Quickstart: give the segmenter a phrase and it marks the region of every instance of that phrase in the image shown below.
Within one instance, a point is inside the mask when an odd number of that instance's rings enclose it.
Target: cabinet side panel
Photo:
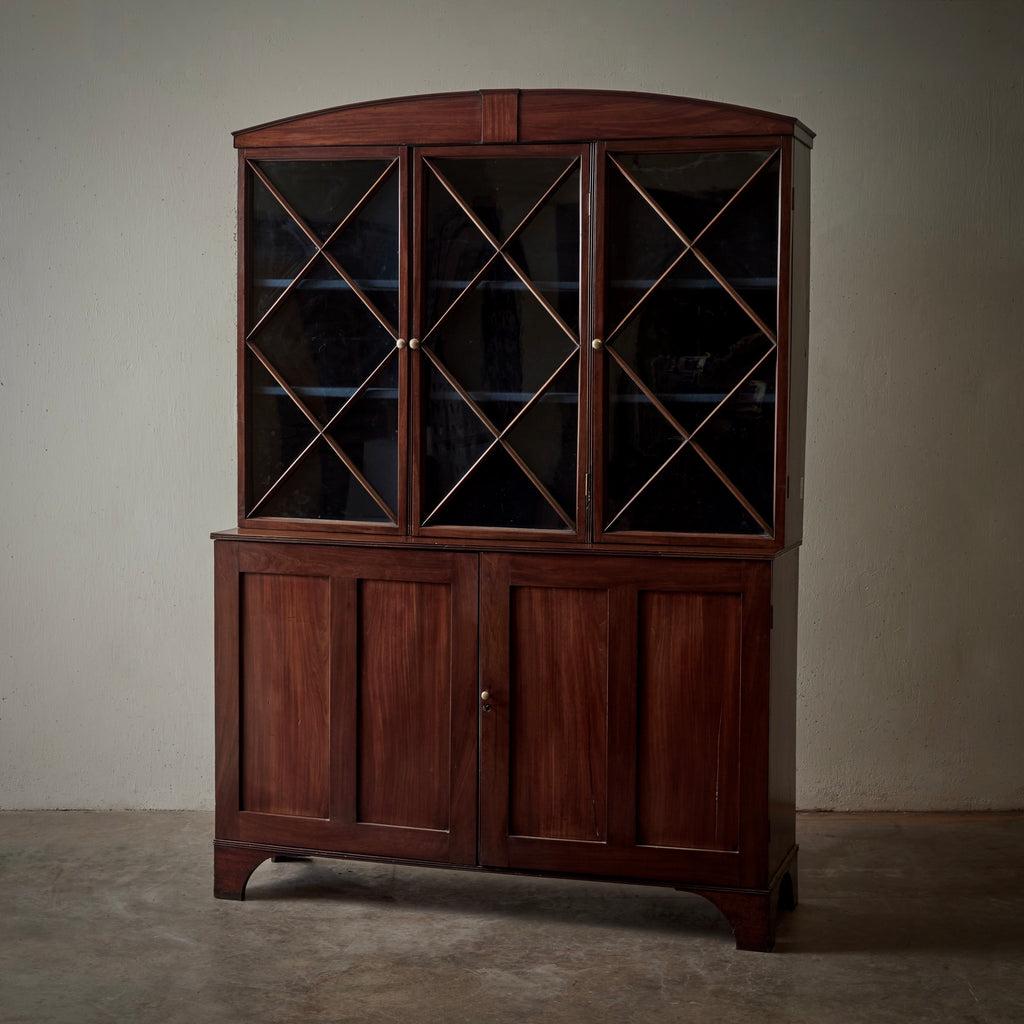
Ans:
[[[242,717],[241,734],[242,762],[241,810],[284,815],[324,818],[329,816],[329,705],[330,683],[329,580],[319,577],[249,574],[242,577]]]
[[[357,820],[361,822],[440,830],[449,828],[451,721],[450,662],[451,608],[448,584],[370,580],[359,582]]]
[[[808,377],[809,316],[810,196],[810,150],[794,140],[792,148],[793,184],[792,213],[790,298],[791,318],[789,370],[789,399],[787,469],[789,484],[786,508],[785,543],[790,546],[800,543],[803,535],[804,477],[806,438],[806,417]]]
[[[708,850],[736,850],[738,846],[739,749],[738,745],[742,598],[732,594],[642,592],[639,596],[639,644],[637,837],[640,844]]]
[[[608,687],[608,598],[605,590],[532,587],[516,587],[511,592],[510,653],[510,781],[509,832],[513,835],[601,842],[607,839]]]
[[[769,811],[770,817],[769,876],[774,872],[795,841],[795,751],[797,635],[799,550],[794,549],[776,559],[772,565],[772,591],[773,625],[771,636],[771,670],[769,696]]]

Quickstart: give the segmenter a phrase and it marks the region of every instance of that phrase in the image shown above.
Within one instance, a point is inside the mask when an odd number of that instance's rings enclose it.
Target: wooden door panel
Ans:
[[[302,849],[472,864],[476,849],[476,555],[217,542],[218,838]]]
[[[766,675],[758,662],[768,631],[768,564],[755,562],[571,557],[485,554],[481,556],[481,677],[491,701],[481,720],[480,861],[492,866],[647,879],[699,878],[721,885],[760,885],[767,823],[758,789],[764,768]]]
[[[522,587],[511,593],[509,714],[510,718],[510,787],[509,830],[513,835],[603,842],[607,834],[607,594],[600,590]]]
[[[639,594],[637,764],[637,842],[642,845],[715,850],[736,850],[738,838],[738,753],[741,598],[737,595],[647,591]]]
[[[326,578],[262,574],[242,577],[242,685],[241,810],[273,814],[325,818],[329,816],[329,764],[330,643],[328,609],[329,582]]]
[[[401,582],[389,580],[364,580],[360,582],[359,623],[357,821],[443,831],[449,827],[450,729],[451,683],[449,670],[451,637],[449,588],[442,584]],[[399,630],[386,628],[386,624],[402,624]]]

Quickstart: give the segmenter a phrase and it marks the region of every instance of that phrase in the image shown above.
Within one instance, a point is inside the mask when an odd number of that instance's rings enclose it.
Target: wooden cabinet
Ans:
[[[239,132],[239,528],[217,533],[217,895],[240,897],[252,868],[272,854],[358,856],[668,884],[705,894],[732,920],[740,947],[771,948],[778,903],[794,900],[793,751],[797,548],[801,535],[806,350],[808,161],[811,134],[795,119],[707,102],[639,94],[505,90],[392,100],[319,112]]]

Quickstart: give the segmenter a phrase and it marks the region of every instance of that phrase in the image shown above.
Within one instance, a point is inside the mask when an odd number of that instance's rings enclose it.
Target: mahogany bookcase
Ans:
[[[772,949],[779,906],[795,906],[794,765],[796,608],[802,520],[807,348],[810,131],[793,118],[717,103],[660,95],[598,91],[492,90],[381,100],[302,115],[238,132],[238,528],[216,533],[216,896],[241,900],[251,871],[270,857],[333,856],[667,885],[705,895],[730,919],[740,949]]]

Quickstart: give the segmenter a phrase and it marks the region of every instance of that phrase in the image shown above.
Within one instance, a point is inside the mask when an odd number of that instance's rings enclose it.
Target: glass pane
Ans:
[[[773,340],[693,253],[685,255],[634,312],[629,311],[684,248],[610,160],[607,168],[606,341],[686,431],[698,430],[697,441],[732,483],[768,522],[772,522],[775,418],[775,359],[772,355],[727,403],[727,396],[774,346]],[[618,161],[687,238],[698,240],[697,250],[770,330],[775,328],[778,280],[779,157],[769,150],[616,155]],[[698,454],[686,447],[609,529],[672,532],[761,533],[761,528]],[[677,448],[683,438],[606,357],[607,524],[637,492],[636,476],[646,478]],[[630,317],[617,332],[615,328],[628,313]]]
[[[682,250],[684,246],[637,191],[613,165],[608,165],[606,178],[607,238],[605,248],[606,276],[607,280],[605,317],[606,331],[610,334]]]
[[[687,445],[673,459],[663,472],[643,492],[614,525],[613,530],[701,533],[762,534],[761,528],[699,456]]]
[[[394,169],[368,201],[338,234],[328,249],[342,267],[356,282],[369,299],[397,332],[399,313],[399,215],[398,174]]]
[[[773,352],[742,387],[712,416],[694,438],[766,521],[772,522],[774,501],[773,486],[773,462],[776,402],[776,356]]]
[[[772,330],[776,330],[777,320],[778,258],[779,160],[777,156],[723,214],[700,240],[698,249],[738,292]]]
[[[466,204],[500,243],[508,238],[533,206],[570,162],[564,158],[500,158],[443,158],[432,161]]]
[[[249,507],[265,496],[254,515],[384,522],[389,519],[330,445],[337,445],[393,509],[397,506],[398,386],[393,332],[383,325],[312,242],[266,186],[251,172],[249,280],[250,345],[256,348],[287,385],[279,386],[252,356],[247,410]],[[264,161],[255,164],[313,235],[323,243],[348,219],[327,250],[384,317],[398,327],[400,204],[397,165],[390,159]],[[331,427],[329,436],[316,440],[316,430],[289,394],[289,389],[323,427],[380,366],[380,371]],[[254,331],[252,326],[279,300]],[[311,440],[313,445],[289,468]]]
[[[758,151],[697,152],[681,153],[649,153],[615,156],[691,242],[766,159],[770,150]]]
[[[394,512],[397,508],[398,394],[398,361],[396,353],[374,377],[367,388],[355,398],[334,423],[328,432]]]
[[[281,292],[295,277],[312,256],[315,250],[313,245],[279,203],[255,176],[251,176],[251,205],[250,228],[251,235],[248,308],[248,327],[254,326]]]
[[[453,310],[427,342],[428,346],[497,427],[505,426],[522,405],[537,391],[575,346],[507,264],[500,258]]]
[[[574,358],[559,374],[534,405],[524,413],[509,432],[508,439],[511,446],[537,476],[570,518],[575,518],[577,467],[575,455],[577,447],[579,386],[578,377],[578,358]]]
[[[513,529],[566,529],[564,523],[533,484],[501,446],[496,446],[472,471],[466,480],[446,503],[433,524],[508,528]]]
[[[395,346],[392,337],[321,256],[307,275],[279,305],[253,338],[254,342],[323,425]]]
[[[296,468],[279,486],[259,511],[261,516],[277,517],[387,522],[388,519],[322,437],[302,459]]]
[[[423,176],[426,192],[424,261],[422,275],[425,292],[424,321],[427,328],[434,325],[494,253],[494,248],[477,229],[428,168],[424,168]]]
[[[606,527],[680,444],[681,438],[612,358],[605,360],[607,422],[606,426],[605,521]],[[613,528],[623,528],[617,522]]]
[[[632,367],[688,432],[698,426],[773,343],[692,254],[688,254],[609,344]]]
[[[500,158],[440,158],[434,163],[463,201],[502,244],[530,285],[525,284],[502,256],[493,257],[495,250],[426,166],[425,313],[428,324],[440,323],[423,342],[497,429],[504,429],[578,346],[572,333],[578,331],[580,299],[580,172],[567,159]],[[425,360],[423,508],[425,525],[501,526],[510,528],[565,529],[565,524],[507,452],[495,446],[442,506],[436,507],[492,444],[494,435]],[[578,415],[577,360],[518,424],[508,441],[571,517],[575,515]],[[571,166],[565,178],[525,224],[524,217]],[[545,305],[545,300],[565,323],[568,334]],[[467,285],[487,264],[487,268],[470,290]]]
[[[389,160],[371,160],[323,161],[261,161],[258,166],[322,243],[363,196],[388,165]]]
[[[251,509],[314,437],[315,431],[309,421],[251,352],[247,356],[248,383],[247,406],[248,439],[247,446],[249,491],[248,504]]]
[[[570,328],[578,335],[579,325],[579,295],[581,228],[579,215],[580,201],[580,177],[578,169],[570,173],[556,191],[545,202],[507,247],[509,255]]]
[[[421,362],[425,398],[423,471],[421,480],[423,517],[426,521],[439,504],[493,440],[493,436],[464,401],[427,359],[423,358]]]

